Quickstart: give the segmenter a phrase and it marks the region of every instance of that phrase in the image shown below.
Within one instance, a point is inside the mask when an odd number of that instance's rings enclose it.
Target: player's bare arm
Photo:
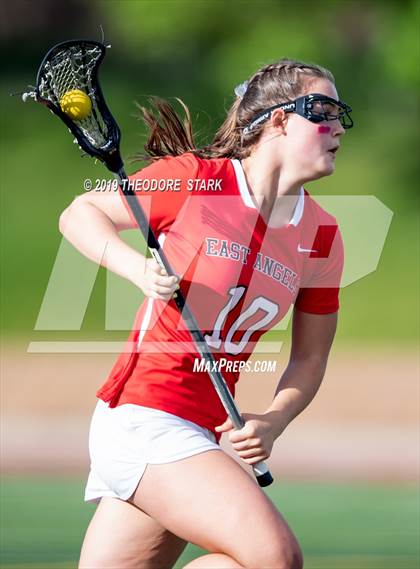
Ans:
[[[89,193],[77,197],[61,214],[59,223],[60,231],[67,240],[86,257],[128,280],[140,288],[146,296],[157,299],[169,300],[174,292],[178,287],[178,279],[167,276],[154,259],[146,257],[125,243],[119,235],[120,231],[131,229],[135,226],[117,193]]]
[[[295,309],[293,319],[292,345],[289,363],[279,382],[274,400],[264,415],[269,416],[276,439],[286,427],[299,413],[303,411],[312,400],[320,387],[326,368],[329,354],[336,330],[337,324],[337,313],[319,315],[306,313]]]

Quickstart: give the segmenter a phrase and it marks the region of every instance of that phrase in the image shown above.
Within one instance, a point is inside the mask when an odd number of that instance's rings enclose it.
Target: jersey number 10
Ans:
[[[224,352],[231,355],[237,355],[243,351],[253,332],[269,325],[278,313],[279,309],[278,305],[262,296],[257,296],[250,304],[238,317],[232,324],[227,332],[224,344]],[[212,334],[205,334],[204,337],[208,346],[219,350],[222,344],[221,331],[227,318],[229,313],[235,308],[243,296],[246,290],[245,286],[232,287],[229,291],[230,298],[225,306],[222,308],[217,317]],[[255,315],[258,310],[262,310],[266,313],[261,319],[253,323],[248,329],[244,325],[245,321]],[[243,329],[244,333],[239,342],[233,342],[233,336],[238,329]]]

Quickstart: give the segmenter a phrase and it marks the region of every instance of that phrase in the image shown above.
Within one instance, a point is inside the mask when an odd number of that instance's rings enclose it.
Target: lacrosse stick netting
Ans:
[[[106,51],[106,46],[98,42],[87,40],[73,40],[56,45],[47,53],[39,68],[35,91],[24,95],[24,101],[29,95],[44,104],[62,119],[74,135],[82,149],[90,155],[102,160],[112,172],[116,172],[122,167],[122,163],[119,152],[120,131],[105,102],[97,77],[98,69]],[[88,116],[79,120],[73,120],[64,113],[60,105],[60,101],[66,94],[75,90],[80,90],[88,96],[92,105],[92,109]]]

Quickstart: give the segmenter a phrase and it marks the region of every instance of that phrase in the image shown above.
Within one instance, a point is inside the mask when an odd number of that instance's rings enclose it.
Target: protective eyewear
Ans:
[[[250,132],[263,122],[269,119],[273,110],[280,108],[287,113],[295,113],[314,123],[319,123],[325,121],[339,120],[344,129],[348,129],[353,127],[353,121],[350,115],[352,108],[345,103],[322,94],[310,94],[298,98],[293,101],[282,103],[270,107],[257,116],[244,130],[244,135]]]

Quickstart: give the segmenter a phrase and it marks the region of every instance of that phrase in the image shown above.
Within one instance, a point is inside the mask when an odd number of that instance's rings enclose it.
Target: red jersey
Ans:
[[[277,324],[286,314],[293,303],[299,310],[317,314],[326,314],[338,311],[338,294],[343,262],[343,247],[336,220],[319,206],[302,187],[291,221],[286,226],[272,227],[261,217],[248,189],[240,161],[222,158],[206,160],[187,153],[181,156],[163,158],[130,177],[130,181],[155,233],[163,244],[163,249],[175,273],[182,277],[181,289],[216,360],[223,358],[233,362],[246,361],[262,334]],[[173,300],[166,302],[147,298],[139,309],[129,339],[128,350],[118,358],[106,382],[96,395],[113,406],[130,403],[158,409],[175,414],[211,430],[224,421],[226,414],[212,385],[207,371],[198,369],[197,362],[200,357]],[[238,366],[233,364],[223,374],[232,395],[239,376]]]

